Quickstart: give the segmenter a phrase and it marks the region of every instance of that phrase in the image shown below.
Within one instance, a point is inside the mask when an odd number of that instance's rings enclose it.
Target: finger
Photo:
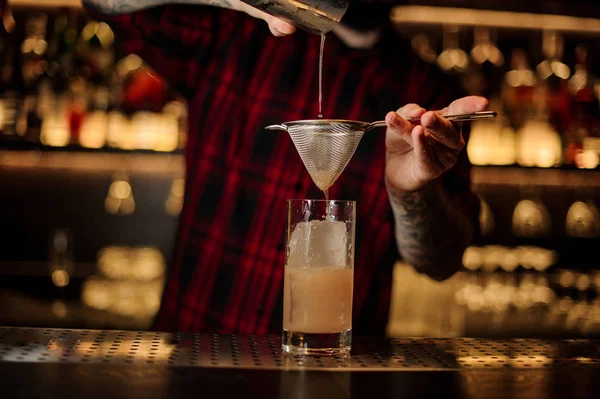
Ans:
[[[412,146],[413,145],[412,141],[411,132],[414,126],[405,119],[401,117],[395,112],[389,112],[386,116],[385,120],[389,132],[391,132],[393,136],[397,137],[403,140],[407,143]]]
[[[468,96],[456,100],[452,102],[446,110],[448,114],[460,114],[478,112],[485,110],[488,106],[488,101],[486,98],[478,96]]]
[[[414,146],[413,145],[415,157],[418,164],[423,170],[428,171],[432,170],[435,165],[435,159],[434,150],[428,142],[425,131],[422,126],[415,126],[411,133]]]
[[[417,118],[424,114],[426,110],[418,105],[413,103],[409,104],[407,104],[396,111],[397,114],[403,118]]]
[[[295,32],[296,28],[292,25],[286,22],[273,17],[265,17],[265,19],[268,24],[272,34],[278,37],[289,35]]]
[[[395,112],[391,112],[386,115],[386,123],[389,129],[399,137],[403,139],[407,143],[412,146],[413,144],[411,133],[414,125],[406,120],[408,118],[419,118],[426,110],[416,104],[411,103],[400,108]]]
[[[421,116],[421,124],[423,127],[435,140],[443,145],[456,150],[464,148],[464,140],[460,131],[460,128],[455,127],[452,123],[435,112],[430,111]]]
[[[240,2],[239,6],[239,10],[244,12],[252,17],[262,19],[268,24],[269,28],[273,35],[278,36],[283,36],[291,34],[295,32],[296,28],[292,25],[284,21],[274,17],[262,11],[248,5]]]

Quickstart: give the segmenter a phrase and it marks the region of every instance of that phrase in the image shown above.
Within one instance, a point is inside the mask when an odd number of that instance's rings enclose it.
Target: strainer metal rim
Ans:
[[[305,120],[290,121],[280,124],[267,126],[265,130],[279,130],[288,131],[289,126],[315,125],[332,124],[343,124],[351,126],[352,132],[348,132],[345,134],[363,134],[377,127],[386,127],[386,122],[384,120],[369,122],[339,119],[309,119]],[[490,119],[495,118],[498,114],[494,111],[479,111],[479,112],[460,114],[442,115],[445,118],[453,122],[460,122]],[[420,118],[407,118],[407,121],[414,123],[420,123]],[[321,133],[315,132],[315,134],[329,134],[327,133]]]
[[[310,119],[293,121],[289,121],[282,123],[285,125],[289,125],[293,124],[297,125],[312,124],[330,124],[334,123],[339,124],[349,124],[365,126],[369,125],[371,123],[360,121],[351,120],[337,119],[325,119],[319,118],[321,119]]]
[[[280,130],[287,131],[290,126],[318,125],[337,124],[343,124],[349,127],[351,129],[343,134],[358,134],[362,135],[372,123],[359,121],[339,119],[307,119],[305,120],[288,121],[280,124],[266,126],[266,130]],[[313,134],[323,134],[334,135],[338,133],[330,132],[326,133],[322,132],[310,132]]]
[[[308,198],[304,199],[300,198],[289,198],[287,203],[294,202],[298,202],[302,201],[309,202],[323,203],[325,202],[336,205],[346,205],[351,204],[356,205],[357,201],[355,200],[348,200],[340,199],[334,200],[316,199],[312,199]]]

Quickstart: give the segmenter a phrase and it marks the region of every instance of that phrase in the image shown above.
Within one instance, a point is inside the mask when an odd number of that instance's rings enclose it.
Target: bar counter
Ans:
[[[398,339],[355,338],[351,357],[293,357],[281,353],[279,337],[264,337],[123,331],[44,329],[0,327],[0,398],[75,397],[182,398],[227,397],[260,398],[386,398],[411,397],[526,398],[600,398],[600,340],[485,339],[461,338],[449,339],[404,338]]]

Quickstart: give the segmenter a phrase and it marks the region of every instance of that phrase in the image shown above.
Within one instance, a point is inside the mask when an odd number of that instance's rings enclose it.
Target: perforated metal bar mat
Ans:
[[[0,362],[67,363],[150,364],[183,367],[290,369],[307,369],[376,371],[403,370],[446,370],[492,368],[600,367],[600,340],[562,340],[520,339],[504,340],[460,338],[456,339],[438,339],[408,338],[385,340],[355,339],[351,356],[345,357],[293,357],[282,353],[280,337],[251,337],[242,336],[95,330],[80,330],[13,328],[0,327]]]

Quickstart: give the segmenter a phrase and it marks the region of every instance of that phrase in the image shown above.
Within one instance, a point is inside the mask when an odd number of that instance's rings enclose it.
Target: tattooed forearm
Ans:
[[[422,189],[411,193],[396,194],[390,191],[390,200],[395,219],[396,231],[396,237],[400,252],[404,260],[421,272],[426,274],[435,279],[442,280],[452,275],[460,267],[464,250],[471,240],[473,235],[473,227],[466,216],[452,204],[438,186],[433,182]]]
[[[153,0],[83,0],[83,2],[86,6],[90,6],[106,14],[117,14],[134,12],[146,8],[168,4],[191,4],[206,5],[225,8],[236,9],[234,4],[235,0]]]

